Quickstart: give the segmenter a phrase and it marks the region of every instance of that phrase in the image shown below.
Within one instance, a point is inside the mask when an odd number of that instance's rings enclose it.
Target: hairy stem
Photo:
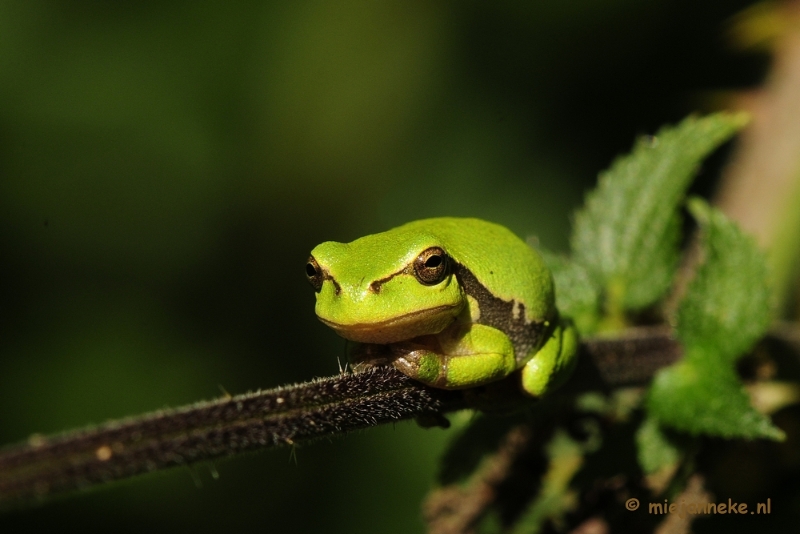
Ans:
[[[238,453],[337,435],[390,422],[416,418],[441,421],[441,413],[467,408],[486,407],[486,395],[476,395],[473,390],[449,391],[423,386],[390,367],[376,367],[362,373],[341,375],[291,386],[223,398],[106,423],[98,426],[47,437],[34,435],[27,442],[0,450],[0,506],[7,506],[175,466],[234,455]],[[565,389],[580,390],[646,382],[661,368],[680,358],[680,348],[664,327],[631,329],[612,338],[589,339],[582,343],[583,357],[574,378]],[[515,403],[532,402],[511,387]]]

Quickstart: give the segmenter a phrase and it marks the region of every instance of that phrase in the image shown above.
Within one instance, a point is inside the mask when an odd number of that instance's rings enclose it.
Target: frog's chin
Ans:
[[[366,323],[365,322],[348,324],[333,321],[317,316],[321,321],[346,339],[362,343],[387,344],[408,340],[423,335],[437,334],[451,324],[460,310],[460,305],[443,305],[412,312],[381,321]]]

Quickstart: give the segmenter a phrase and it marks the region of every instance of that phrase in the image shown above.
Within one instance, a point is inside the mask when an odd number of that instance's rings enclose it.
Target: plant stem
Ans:
[[[416,418],[442,420],[441,414],[461,409],[498,406],[487,400],[492,391],[503,392],[501,401],[518,408],[536,401],[523,395],[515,385],[496,384],[471,390],[451,391],[426,387],[390,367],[376,367],[361,373],[341,375],[290,386],[223,398],[174,409],[159,411],[52,436],[33,435],[27,442],[0,450],[0,507],[39,500],[52,495],[176,466],[233,455],[243,452],[328,437],[390,422]],[[620,332],[613,337],[587,339],[582,344],[583,356],[573,378],[562,390],[567,392],[646,382],[661,368],[675,362],[681,355],[680,348],[665,327],[647,327]]]

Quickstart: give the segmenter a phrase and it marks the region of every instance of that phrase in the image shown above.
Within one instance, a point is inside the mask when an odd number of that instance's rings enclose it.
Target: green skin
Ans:
[[[565,380],[574,366],[578,343],[577,333],[570,322],[558,318],[552,275],[539,254],[505,227],[477,219],[436,218],[415,221],[382,233],[365,236],[350,243],[324,242],[313,249],[306,268],[309,280],[316,289],[316,313],[320,320],[346,339],[357,342],[350,356],[355,368],[389,363],[405,374],[428,385],[446,389],[462,389],[493,382],[519,371],[522,390],[533,396],[541,396]]]

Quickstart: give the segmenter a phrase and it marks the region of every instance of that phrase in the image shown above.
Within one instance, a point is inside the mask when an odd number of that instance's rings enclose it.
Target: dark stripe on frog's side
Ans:
[[[518,317],[514,318],[514,301],[506,301],[494,296],[482,285],[468,268],[455,262],[454,273],[459,283],[466,293],[476,299],[480,312],[478,323],[493,327],[503,332],[508,336],[514,347],[516,362],[521,363],[527,359],[531,351],[541,346],[546,330],[545,322],[534,322],[527,323],[525,319],[525,308],[523,303],[518,303]],[[556,322],[553,318],[551,325]]]

